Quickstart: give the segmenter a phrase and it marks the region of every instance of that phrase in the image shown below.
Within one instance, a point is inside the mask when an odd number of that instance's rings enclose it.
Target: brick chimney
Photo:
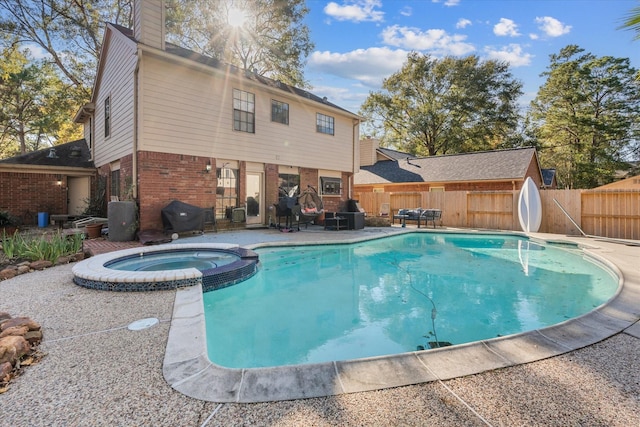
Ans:
[[[165,4],[164,0],[134,0],[134,11],[133,26],[134,38],[141,43],[159,49],[165,50]]]

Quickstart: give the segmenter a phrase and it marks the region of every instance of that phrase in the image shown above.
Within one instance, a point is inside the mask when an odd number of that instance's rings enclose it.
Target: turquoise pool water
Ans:
[[[231,264],[240,260],[240,256],[236,254],[218,250],[196,249],[198,250],[181,250],[161,251],[127,256],[105,263],[105,267],[118,270],[131,271],[157,271],[190,268],[195,268],[201,271],[225,266]]]
[[[611,271],[583,256],[582,252],[573,246],[542,245],[514,236],[420,233],[413,233],[355,244],[259,248],[261,266],[257,274],[242,283],[204,294],[209,359],[214,363],[229,368],[245,368],[300,364],[353,359],[413,351],[445,343],[460,344],[542,328],[587,313],[610,299],[617,291],[618,279]]]

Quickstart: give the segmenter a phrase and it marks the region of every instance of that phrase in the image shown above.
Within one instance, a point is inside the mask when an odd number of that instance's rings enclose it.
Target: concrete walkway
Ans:
[[[296,426],[371,425],[380,426],[411,425],[625,425],[640,425],[640,373],[637,362],[640,352],[640,324],[634,323],[640,315],[640,248],[586,238],[569,239],[592,247],[595,253],[614,262],[624,273],[626,292],[593,329],[609,328],[612,323],[628,322],[629,326],[603,340],[581,349],[539,361],[447,380],[437,378],[432,382],[383,390],[345,394],[327,397],[254,404],[208,402],[188,397],[172,388],[163,377],[162,370],[177,291],[142,293],[113,293],[84,289],[73,284],[70,265],[27,274],[0,283],[0,311],[31,317],[42,324],[45,338],[40,349],[48,354],[39,364],[25,368],[23,375],[12,382],[8,391],[0,396],[0,425],[21,426],[206,426],[253,425]],[[229,242],[247,245],[266,242],[319,241],[398,232],[393,228],[334,232],[310,229],[295,233],[281,233],[275,230],[258,230],[212,234],[182,238],[177,241]],[[159,318],[159,325],[133,332],[126,327],[133,321],[151,317]]]

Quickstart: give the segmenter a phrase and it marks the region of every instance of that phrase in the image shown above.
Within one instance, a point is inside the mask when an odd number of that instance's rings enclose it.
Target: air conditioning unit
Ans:
[[[236,223],[246,222],[246,212],[244,208],[234,208],[232,212],[231,222]]]

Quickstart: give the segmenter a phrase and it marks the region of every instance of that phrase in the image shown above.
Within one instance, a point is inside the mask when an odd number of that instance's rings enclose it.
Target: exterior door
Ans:
[[[247,225],[256,224],[263,224],[264,212],[264,195],[262,190],[263,186],[263,172],[247,172],[246,187],[246,198],[245,202],[246,210],[246,219]]]
[[[67,198],[68,205],[67,210],[68,214],[73,215],[80,215],[87,207],[87,203],[90,197],[90,177],[68,177],[67,180],[68,189]]]

